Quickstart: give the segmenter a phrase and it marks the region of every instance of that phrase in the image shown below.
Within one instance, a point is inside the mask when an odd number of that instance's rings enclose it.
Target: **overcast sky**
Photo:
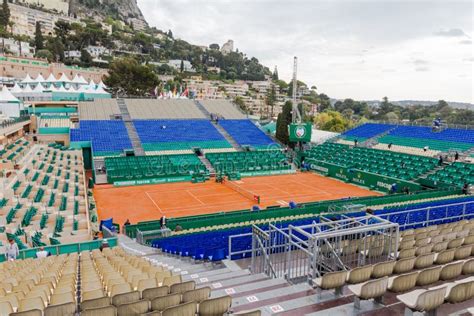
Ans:
[[[298,56],[298,78],[310,85],[316,85],[319,92],[323,92],[334,98],[348,98],[371,100],[387,96],[392,100],[448,100],[474,103],[473,90],[474,58],[473,39],[474,11],[472,1],[414,1],[376,0],[372,1],[250,0],[138,0],[138,4],[149,24],[165,31],[171,29],[175,37],[183,39],[198,45],[221,44],[233,38],[235,47],[249,56],[254,56],[271,69],[276,65],[281,79],[291,80],[294,56]]]

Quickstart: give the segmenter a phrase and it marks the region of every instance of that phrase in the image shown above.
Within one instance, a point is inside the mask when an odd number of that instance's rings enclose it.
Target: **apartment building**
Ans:
[[[67,15],[69,12],[69,1],[67,0],[17,0],[16,3],[18,3],[26,5],[31,5],[60,13]]]
[[[34,37],[37,21],[41,24],[42,33],[46,35],[54,33],[54,27],[57,21],[64,21],[70,23],[79,23],[85,25],[80,20],[66,15],[56,14],[46,12],[11,3],[9,5],[11,17],[10,18],[13,23],[13,33],[17,35],[25,35],[33,38]]]

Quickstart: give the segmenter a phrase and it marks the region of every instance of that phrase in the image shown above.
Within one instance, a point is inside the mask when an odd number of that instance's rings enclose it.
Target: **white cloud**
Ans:
[[[291,78],[293,59],[295,55],[299,58],[298,77],[310,85],[316,85],[319,91],[336,98],[379,99],[386,95],[391,99],[410,99],[466,101],[473,102],[473,70],[466,67],[466,59],[473,58],[473,44],[465,42],[472,37],[472,1],[443,2],[439,1],[334,1],[228,0],[137,0],[149,24],[165,31],[172,29],[174,36],[199,45],[222,44],[229,39],[233,39],[236,47],[249,56],[254,56],[271,69],[277,64],[280,76],[287,80]],[[429,68],[429,71],[415,71],[419,68]]]

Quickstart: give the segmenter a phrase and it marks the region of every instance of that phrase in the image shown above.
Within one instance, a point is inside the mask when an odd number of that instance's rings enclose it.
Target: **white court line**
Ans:
[[[165,214],[157,204],[150,196],[147,191],[146,193],[145,191],[145,193],[147,196],[152,202],[162,215]]]
[[[198,198],[188,190],[186,190],[187,193],[192,196],[192,197],[203,205],[206,205],[206,203],[204,203]]]

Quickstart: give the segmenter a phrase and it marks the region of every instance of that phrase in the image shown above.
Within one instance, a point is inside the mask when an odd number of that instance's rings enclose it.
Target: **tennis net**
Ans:
[[[224,180],[222,183],[231,189],[235,191],[240,194],[246,198],[251,200],[259,204],[260,202],[260,196],[255,194],[252,192],[243,188],[236,184],[226,179],[224,179]]]

